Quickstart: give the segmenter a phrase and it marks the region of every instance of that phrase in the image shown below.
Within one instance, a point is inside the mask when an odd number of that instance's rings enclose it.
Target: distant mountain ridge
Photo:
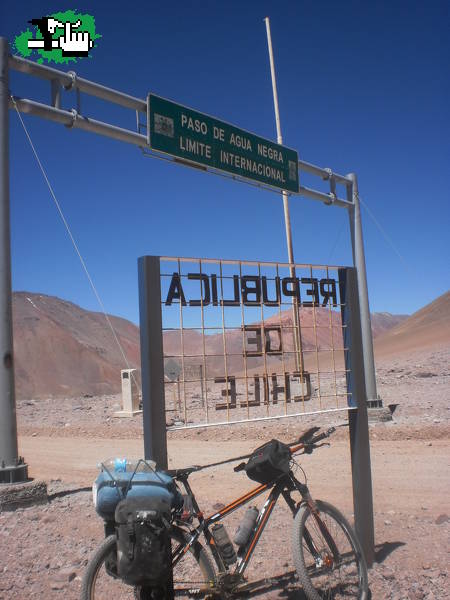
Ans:
[[[396,326],[405,320],[408,319],[409,315],[403,314],[393,314],[386,312],[377,312],[371,314],[371,318],[372,332],[374,339],[380,335]]]
[[[376,338],[374,344],[376,356],[397,354],[401,352],[406,352],[433,347],[446,347],[450,345],[450,290],[406,319],[387,331],[381,336]]]
[[[13,297],[13,313],[15,381],[18,398],[35,398],[73,396],[87,394],[98,395],[120,392],[120,370],[127,367],[102,313],[85,310],[71,302],[47,295],[27,292],[14,292]],[[138,327],[125,319],[109,315],[110,319],[126,355],[130,368],[140,367],[140,344]],[[376,313],[371,317],[374,337],[379,337],[408,320],[407,315],[391,315],[387,313]],[[190,335],[185,340],[185,351],[196,349],[201,341],[199,333],[189,331]],[[166,332],[164,342],[166,353],[175,352],[177,343],[170,332]],[[223,342],[221,334],[209,337],[208,344],[219,349]],[[317,322],[330,319],[327,309],[316,309]],[[306,326],[311,317],[311,309],[302,309],[302,321]],[[308,336],[308,327],[302,331],[305,347],[314,342]],[[240,336],[230,337],[230,344],[240,348],[242,344]],[[282,314],[283,321],[292,319],[289,310]]]

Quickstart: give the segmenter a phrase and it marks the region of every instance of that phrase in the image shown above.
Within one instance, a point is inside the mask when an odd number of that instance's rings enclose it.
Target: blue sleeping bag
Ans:
[[[163,472],[154,470],[151,465],[155,465],[150,461],[128,461],[124,459],[111,459],[101,464],[101,470],[93,486],[94,504],[97,512],[105,521],[114,521],[115,510],[118,503],[125,498],[152,499],[157,498],[174,510],[180,509],[183,505],[183,499],[172,477]]]

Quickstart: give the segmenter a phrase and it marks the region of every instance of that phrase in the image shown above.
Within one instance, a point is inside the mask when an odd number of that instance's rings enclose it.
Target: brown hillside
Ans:
[[[450,345],[450,292],[447,292],[434,301],[418,311],[398,325],[375,340],[374,346],[377,357],[411,352],[422,348],[443,347]]]
[[[334,342],[334,347],[342,347],[340,313],[324,308],[300,308],[300,320],[303,346],[304,350],[321,349],[330,349]],[[243,351],[243,334],[239,327],[234,330],[227,330],[224,337],[222,333],[205,336],[205,351],[208,376],[215,375],[222,375],[225,371],[223,354],[225,343],[227,354],[227,369],[229,373],[236,374],[244,370]],[[183,336],[184,355],[190,355],[185,364],[203,364],[203,346],[201,332],[186,330]],[[266,326],[281,326],[283,330],[283,348],[285,352],[292,352],[294,348],[292,332],[292,310],[285,310],[279,315],[268,318],[265,322]],[[175,356],[181,354],[182,341],[179,332],[170,331],[164,334],[164,352],[166,356]],[[263,358],[254,358],[251,363],[256,368],[264,363]],[[269,362],[279,363],[279,358],[270,357]],[[332,341],[330,323],[332,323],[334,339]]]
[[[120,369],[127,368],[103,314],[84,310],[72,303],[49,296],[24,292],[13,293],[13,316],[15,381],[18,398],[117,393],[120,389]],[[131,367],[139,365],[139,332],[136,326],[122,318],[110,317],[111,321],[128,359]]]
[[[70,302],[46,295],[26,292],[15,292],[13,296],[13,320],[16,390],[19,398],[34,398],[108,394],[120,392],[120,370],[127,367],[102,313],[87,311]],[[305,350],[315,347],[316,335],[318,347],[324,349],[330,346],[330,313],[328,309],[319,308],[315,310],[315,331],[313,309],[301,308],[301,319],[303,346]],[[109,316],[131,367],[140,367],[139,330],[137,326],[123,319]],[[224,341],[221,333],[205,337],[205,350],[208,357],[207,364],[209,373],[220,375],[224,373],[223,347]],[[228,354],[235,354],[228,359],[228,372],[238,372],[243,369],[242,356],[242,334],[238,329],[226,332],[225,341]],[[194,356],[185,361],[185,365],[202,363],[202,340],[200,332],[185,330],[184,335],[184,352]],[[169,331],[164,334],[164,350],[166,355],[180,354],[181,337],[178,331]],[[400,316],[379,313],[372,316],[374,333],[392,325]],[[335,334],[340,335],[340,314],[333,311],[331,317]],[[292,324],[291,310],[282,312],[281,319],[284,327]],[[293,350],[292,337],[287,333],[283,341],[285,351]],[[280,316],[268,318],[268,324],[279,325]]]
[[[303,349],[306,351],[316,349],[325,351],[333,348],[342,348],[342,335],[340,311],[331,311],[327,308],[309,308],[301,307],[300,312],[300,321]],[[227,369],[229,373],[238,373],[244,369],[242,353],[243,349],[243,336],[240,329],[226,331],[224,340],[222,333],[207,335],[205,339],[205,350],[207,370],[210,375],[222,375],[225,371],[223,355],[224,342],[227,350]],[[179,356],[183,345],[185,355],[189,355],[184,364],[197,365],[202,364],[203,343],[200,331],[185,330],[182,341],[179,331],[169,331],[164,334],[164,352],[166,356]],[[292,352],[294,348],[292,333],[292,313],[289,309],[284,311],[279,315],[272,316],[265,321],[265,326],[283,326],[283,347],[285,352]],[[404,315],[392,315],[388,313],[375,313],[372,317],[372,327],[374,337],[382,333],[408,317]],[[264,363],[262,358],[253,360],[253,366],[256,368]],[[271,359],[276,365],[279,360]],[[332,334],[330,324],[333,328]]]

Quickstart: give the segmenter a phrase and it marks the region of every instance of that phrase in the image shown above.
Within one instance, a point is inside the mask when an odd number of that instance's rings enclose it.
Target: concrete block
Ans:
[[[0,512],[5,511],[13,511],[17,509],[35,505],[47,503],[48,499],[47,492],[47,484],[43,481],[37,480],[27,481],[27,482],[11,484],[0,484]]]
[[[137,369],[125,369],[121,371],[122,393],[122,410],[114,413],[114,417],[132,417],[142,413],[139,406],[140,400],[139,389],[137,383]]]

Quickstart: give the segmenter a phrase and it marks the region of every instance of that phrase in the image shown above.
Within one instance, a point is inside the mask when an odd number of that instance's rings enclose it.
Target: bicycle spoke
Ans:
[[[345,528],[333,515],[321,510],[319,514],[320,523],[308,508],[304,524],[304,532],[301,542],[303,561],[309,578],[319,597],[324,600],[343,600],[351,598],[359,598],[361,587],[361,570],[359,558]]]
[[[116,568],[116,551],[114,538],[108,548],[109,552],[103,555],[100,560],[87,590],[87,600],[149,600],[153,598],[151,586],[134,586],[125,584],[118,578],[113,576]],[[174,567],[173,574],[174,598],[190,598],[203,597],[211,588],[211,584],[214,577],[213,570],[208,577],[207,566],[205,571],[205,559],[203,558],[203,569],[192,552],[188,551]],[[173,549],[181,543],[177,540],[172,540]]]
[[[134,589],[133,587],[125,584],[118,579],[111,576],[108,572],[108,570],[105,566],[107,562],[102,564],[101,568],[98,570],[93,589],[92,600],[118,600],[119,598],[125,600],[135,600]]]

